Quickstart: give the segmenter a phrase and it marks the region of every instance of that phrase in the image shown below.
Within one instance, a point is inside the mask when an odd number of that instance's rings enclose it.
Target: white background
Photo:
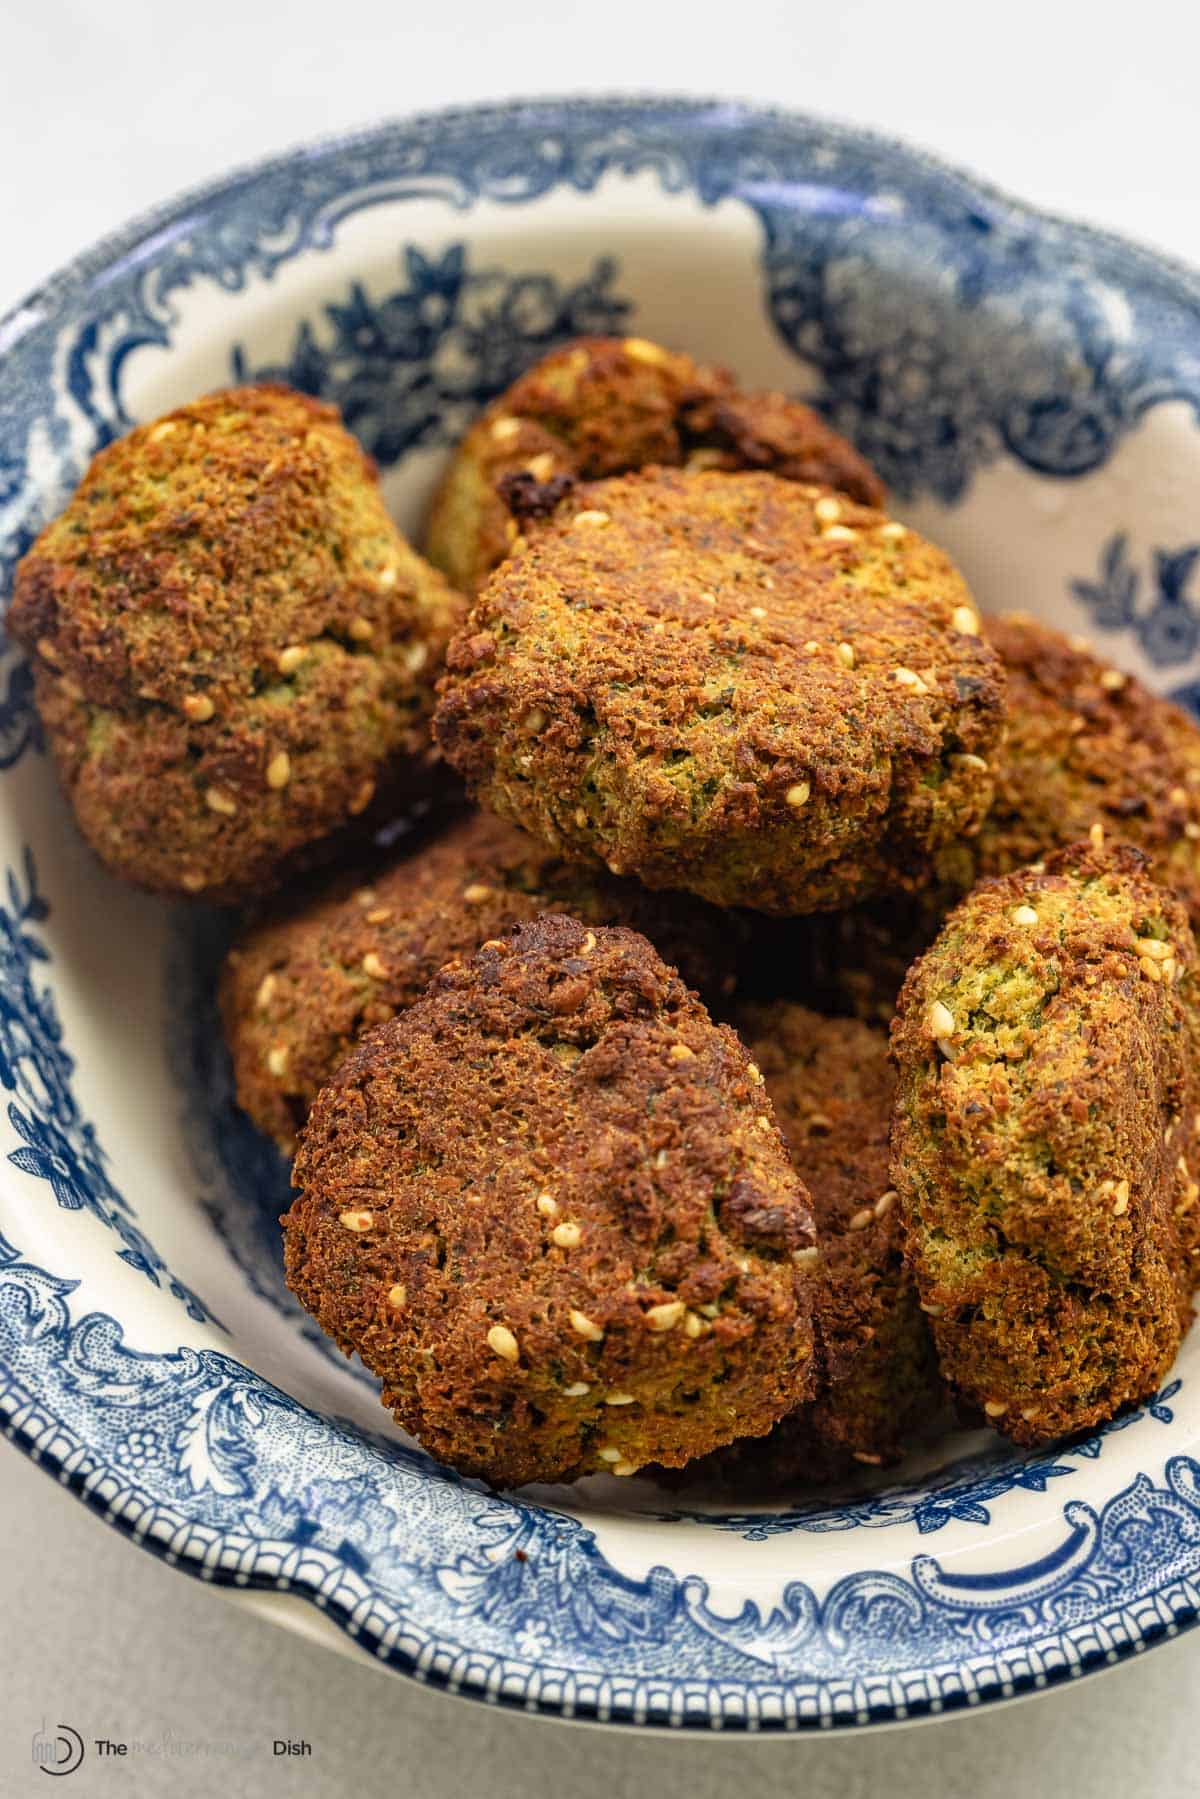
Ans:
[[[0,312],[86,243],[180,188],[307,137],[441,104],[538,92],[642,90],[733,94],[826,113],[908,137],[1045,206],[1105,223],[1200,263],[1200,211],[1196,191],[1200,9],[1190,0],[1055,4],[1057,0],[784,0],[665,7],[650,0],[517,0],[328,5],[219,0],[7,0],[0,20]],[[512,1719],[432,1696],[285,1635],[129,1548],[13,1453],[0,1451],[0,1794],[42,1789],[28,1746],[41,1717],[71,1722],[86,1736],[226,1740],[244,1753],[218,1762],[84,1764],[67,1793],[376,1795],[554,1799],[715,1799],[735,1787],[749,1799],[956,1795],[1067,1799],[1200,1791],[1193,1737],[1200,1640],[1186,1639],[1135,1666],[1028,1705],[929,1728],[836,1742],[659,1741]],[[309,1738],[312,1761],[273,1762],[274,1736]]]

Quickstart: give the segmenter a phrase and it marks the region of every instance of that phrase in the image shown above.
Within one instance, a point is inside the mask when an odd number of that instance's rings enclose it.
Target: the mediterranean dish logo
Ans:
[[[314,1748],[309,1740],[278,1737],[253,1741],[181,1737],[169,1729],[154,1737],[91,1735],[86,1740],[74,1726],[62,1722],[52,1726],[45,1718],[32,1736],[32,1762],[42,1772],[53,1777],[68,1775],[80,1767],[87,1753],[98,1761],[133,1761],[145,1759],[167,1762],[187,1760],[240,1761],[312,1758]]]
[[[41,1727],[34,1733],[32,1741],[32,1761],[43,1773],[59,1777],[72,1773],[81,1765],[85,1753],[83,1739],[75,1728],[63,1722],[49,1728],[44,1718]]]

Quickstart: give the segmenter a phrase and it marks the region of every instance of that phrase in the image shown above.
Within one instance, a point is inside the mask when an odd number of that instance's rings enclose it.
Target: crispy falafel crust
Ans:
[[[762,1089],[734,1032],[717,1025],[639,934],[548,915],[439,974],[424,999],[365,1038],[318,1097],[302,1136],[293,1176],[300,1193],[284,1223],[288,1283],[331,1336],[384,1380],[383,1400],[440,1460],[499,1484],[568,1479],[605,1468],[624,1474],[653,1459],[675,1466],[742,1433],[761,1433],[808,1394],[813,1374],[809,1279],[793,1254],[812,1243],[812,1218]]]
[[[1148,855],[1153,877],[1178,891],[1194,923],[1200,919],[1200,728],[1180,707],[1150,691],[1141,681],[1101,661],[1087,647],[1028,617],[1013,614],[984,619],[984,634],[1003,660],[1008,678],[1008,721],[1004,749],[996,759],[996,795],[980,833],[966,846],[967,868],[956,866],[953,851],[945,858],[944,875],[962,882],[1008,872],[1085,836],[1097,822],[1109,838],[1129,841]]]
[[[526,473],[543,482],[569,476],[592,480],[653,465],[769,469],[789,479],[831,486],[869,505],[882,505],[884,488],[864,460],[811,409],[778,393],[743,393],[726,371],[707,367],[643,339],[584,337],[548,354],[491,404],[471,429],[450,464],[435,497],[427,527],[426,554],[462,590],[473,593],[509,552],[520,527],[502,493],[506,479]]]
[[[933,941],[952,907],[977,880],[1012,871],[1086,836],[1097,822],[1111,839],[1129,841],[1150,856],[1150,873],[1182,897],[1195,928],[1200,919],[1200,729],[1191,717],[1136,679],[1101,662],[1087,647],[1022,614],[983,617],[984,636],[1003,660],[1008,684],[1004,743],[993,755],[996,797],[978,833],[946,845],[935,857],[935,878],[924,892],[863,903],[844,912],[784,923],[760,934],[757,952],[769,993],[786,990],[820,1008],[888,1022],[908,967]]]
[[[227,901],[270,886],[283,876],[292,857],[366,809],[398,757],[429,758],[428,716],[446,642],[463,615],[461,600],[401,537],[385,511],[374,466],[342,426],[335,410],[278,386],[218,392],[137,429],[99,453],[64,513],[44,530],[18,569],[8,630],[34,657],[36,701],[81,830],[109,868],[150,889]]]
[[[944,1399],[930,1335],[913,1280],[904,1266],[903,1228],[890,1175],[889,1139],[895,1087],[886,1033],[853,1019],[827,1018],[798,1005],[782,1002],[741,1007],[737,1027],[761,1073],[794,1165],[810,1192],[820,1251],[815,1320],[825,1385],[819,1395],[761,1443],[773,1467],[800,1470],[805,1438],[822,1449],[824,1462],[894,1463],[903,1454],[914,1434],[935,1416]]]
[[[945,1400],[926,1318],[920,1309],[915,1283],[905,1267],[903,1229],[889,1170],[889,1136],[895,1088],[886,1032],[852,1019],[828,1018],[788,1001],[740,1006],[734,1021],[763,1078],[795,1167],[810,1192],[820,1251],[815,1277],[814,1318],[821,1383],[817,1397],[785,1418],[766,1436],[718,1450],[688,1475],[748,1494],[843,1478],[859,1464],[880,1465],[897,1462],[919,1434],[937,1419]]]
[[[936,943],[908,974],[891,1033],[899,1077],[891,1169],[905,1215],[910,1257],[945,1376],[1003,1432],[1028,1445],[1099,1423],[1153,1390],[1169,1367],[1190,1317],[1197,1187],[1193,1179],[1197,1032],[1196,949],[1183,906],[1146,876],[1144,856],[1125,845],[1109,851],[1084,844],[1057,853],[1041,865],[981,884],[953,911]]]
[[[658,470],[577,488],[493,576],[449,651],[434,728],[445,754],[481,802],[568,856],[600,861],[655,888],[685,888],[719,905],[740,904],[783,914],[839,907],[882,887],[927,881],[930,853],[957,833],[976,830],[993,794],[988,760],[1002,723],[1003,678],[999,660],[978,635],[978,619],[960,575],[940,551],[875,511],[771,475]]]
[[[341,877],[323,891],[249,926],[228,954],[220,982],[221,1006],[240,1106],[289,1154],[308,1108],[347,1050],[371,1029],[418,1000],[441,966],[549,910],[566,910],[587,924],[623,924],[642,931],[690,985],[712,1000],[727,999],[736,980],[737,947],[748,933],[748,923],[682,895],[655,896],[637,884],[564,861],[505,823],[482,813],[466,816],[369,877]]]

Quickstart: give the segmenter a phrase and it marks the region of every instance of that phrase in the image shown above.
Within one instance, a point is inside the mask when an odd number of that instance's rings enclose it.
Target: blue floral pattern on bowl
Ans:
[[[618,335],[633,308],[612,290],[617,266],[612,258],[599,259],[586,278],[565,288],[544,272],[514,275],[502,270],[473,271],[468,265],[469,247],[458,242],[432,260],[411,247],[405,252],[405,284],[374,300],[359,281],[351,282],[342,301],[327,303],[321,323],[305,320],[297,329],[289,355],[282,363],[252,366],[243,346],[234,346],[230,373],[235,382],[277,380],[334,404],[375,460],[387,468],[417,447],[454,444],[484,405],[510,385],[523,370],[558,344],[579,335]]]

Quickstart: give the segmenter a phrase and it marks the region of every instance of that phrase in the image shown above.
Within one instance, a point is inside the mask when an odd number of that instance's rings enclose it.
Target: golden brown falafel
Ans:
[[[347,1050],[368,1031],[418,999],[442,965],[548,910],[567,910],[588,924],[624,924],[644,932],[664,957],[707,998],[727,998],[734,985],[741,921],[686,896],[656,896],[634,883],[561,860],[509,825],[481,813],[462,818],[365,879],[341,878],[323,891],[249,926],[229,953],[221,978],[221,1004],[240,1105],[289,1154],[308,1108]]]
[[[809,408],[778,393],[742,393],[726,371],[707,367],[641,338],[581,338],[547,355],[486,409],[458,449],[436,494],[427,529],[426,554],[463,591],[474,592],[509,551],[520,528],[503,494],[506,481],[523,476],[539,484],[569,476],[591,480],[655,464],[768,469],[790,479],[829,486],[871,505],[882,505],[884,488],[860,456]]]
[[[853,1019],[824,1017],[797,1004],[778,1002],[742,1007],[735,1022],[763,1078],[794,1165],[810,1192],[820,1251],[815,1320],[825,1385],[816,1398],[772,1433],[781,1440],[762,1439],[774,1467],[793,1462],[803,1433],[824,1450],[826,1459],[874,1464],[897,1461],[916,1432],[935,1415],[944,1399],[928,1326],[904,1260],[903,1231],[890,1176],[889,1137],[895,1089],[886,1033]]]
[[[293,1170],[300,1194],[285,1220],[287,1280],[326,1331],[384,1380],[383,1400],[440,1460],[500,1484],[569,1479],[596,1470],[629,1473],[652,1459],[675,1466],[741,1434],[762,1433],[810,1392],[812,1363],[809,1273],[795,1257],[812,1243],[812,1218],[760,1083],[733,1031],[717,1025],[639,934],[547,915],[439,974],[423,1000],[375,1030],[349,1055],[313,1107]]]
[[[566,855],[604,863],[655,888],[684,888],[716,903],[787,914],[840,906],[879,888],[924,883],[931,853],[954,835],[976,829],[993,793],[988,758],[1001,727],[1003,683],[999,660],[982,640],[971,598],[949,559],[907,529],[843,498],[766,475],[662,470],[579,486],[492,577],[450,650],[434,729],[446,755],[482,802]]]
[[[949,844],[935,854],[932,884],[920,893],[869,901],[840,913],[788,922],[760,933],[756,954],[773,993],[792,992],[815,1005],[873,1020],[889,1020],[907,968],[932,942],[951,909],[976,880],[1012,871],[1085,836],[1098,822],[1111,840],[1127,840],[1150,855],[1150,874],[1180,894],[1195,926],[1200,920],[1200,727],[1181,709],[1046,625],[1016,614],[983,618],[984,635],[1001,657],[1007,678],[1005,742],[992,755],[996,795],[978,833]]]
[[[1082,844],[1028,869],[982,883],[952,913],[936,942],[906,979],[891,1037],[899,1075],[892,1172],[904,1212],[909,1254],[945,1376],[1001,1430],[1025,1444],[1100,1423],[1153,1390],[1170,1365],[1190,1316],[1190,1234],[1200,1188],[1193,1181],[1197,1007],[1197,949],[1180,901],[1150,880],[1139,851]]]
[[[293,856],[365,810],[398,757],[429,757],[428,718],[446,641],[461,617],[461,600],[400,536],[385,511],[374,467],[328,407],[277,386],[219,392],[133,431],[98,454],[66,511],[45,529],[18,569],[8,630],[34,656],[36,701],[83,834],[112,870],[154,890],[228,900],[275,884]]]
[[[953,851],[943,857],[941,876],[961,883],[1011,871],[1086,836],[1097,822],[1109,840],[1129,841],[1150,856],[1150,874],[1180,894],[1194,923],[1200,920],[1200,727],[1174,703],[1151,692],[1141,681],[1101,661],[1087,647],[1030,618],[1015,614],[984,619],[984,633],[1003,661],[1009,681],[1005,746],[996,759],[996,797],[977,837],[965,846],[966,867],[956,867]]]
[[[734,1016],[740,1034],[761,1073],[794,1165],[810,1193],[820,1253],[815,1262],[814,1319],[820,1375],[818,1395],[779,1423],[768,1435],[719,1450],[689,1471],[689,1476],[761,1495],[784,1486],[841,1478],[860,1464],[875,1466],[896,1462],[940,1412],[945,1400],[928,1327],[912,1278],[905,1268],[903,1231],[889,1172],[889,1138],[895,1087],[886,1032],[851,1019],[828,1018],[788,1001],[741,1006]]]

